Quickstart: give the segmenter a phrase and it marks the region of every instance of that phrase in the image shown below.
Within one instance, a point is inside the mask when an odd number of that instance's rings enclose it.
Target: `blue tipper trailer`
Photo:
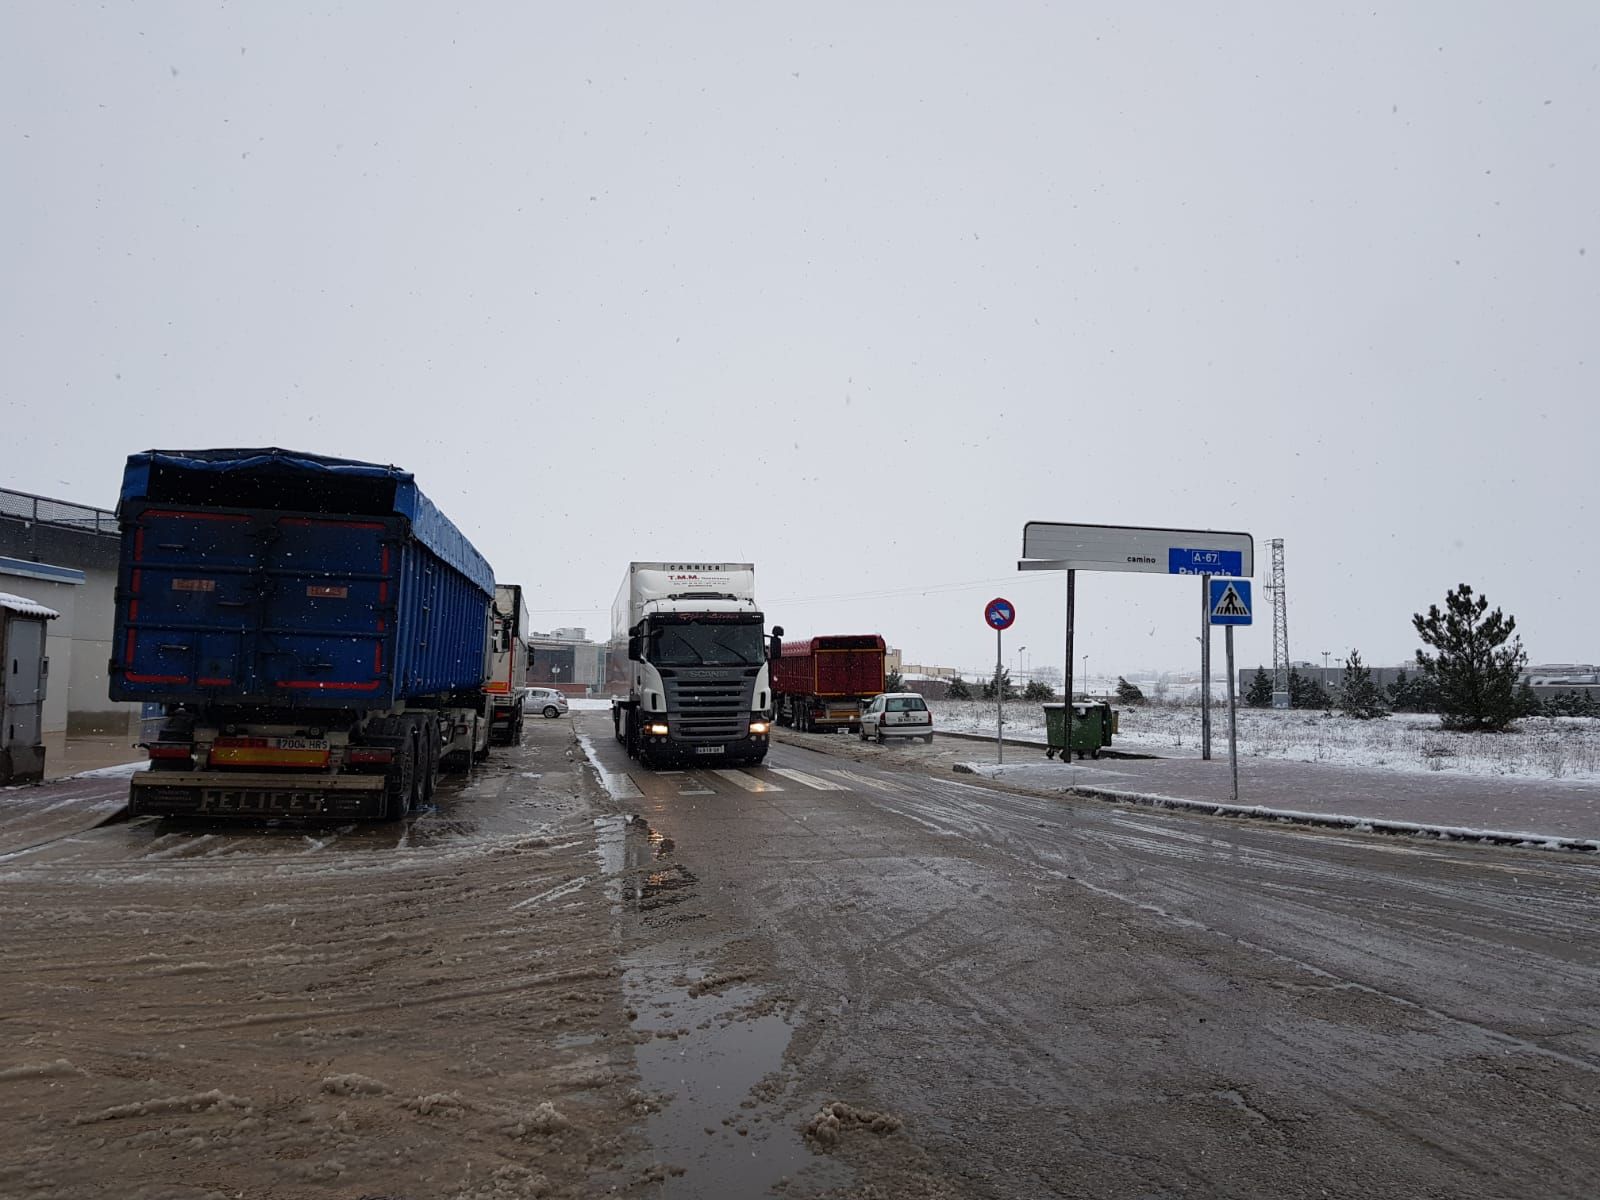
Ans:
[[[128,458],[119,507],[121,549],[110,682],[111,699],[162,703],[167,715],[157,740],[149,744],[151,770],[134,777],[129,804],[134,814],[397,818],[429,797],[439,768],[464,765],[487,752],[489,720],[485,694],[495,582],[492,569],[466,538],[418,488],[411,474],[395,467],[269,448],[143,452]]]

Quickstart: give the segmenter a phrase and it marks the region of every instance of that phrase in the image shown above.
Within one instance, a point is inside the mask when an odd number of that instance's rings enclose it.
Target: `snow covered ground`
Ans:
[[[1600,718],[1527,718],[1505,734],[1468,734],[1443,731],[1435,715],[1397,714],[1367,722],[1308,710],[1259,710],[1240,707],[1238,715],[1239,749],[1242,756],[1386,769],[1401,772],[1450,772],[1470,775],[1600,782]],[[1120,707],[1120,729],[1114,745],[1124,749],[1182,753],[1196,752],[1201,738],[1200,707]],[[992,734],[996,725],[993,702],[934,702],[937,727],[952,731]],[[1043,708],[1035,703],[1006,704],[1007,737],[1044,740]],[[1227,710],[1213,709],[1213,754],[1226,754]]]

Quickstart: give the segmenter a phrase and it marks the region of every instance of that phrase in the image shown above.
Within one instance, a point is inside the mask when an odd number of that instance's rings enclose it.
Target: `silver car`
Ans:
[[[933,718],[924,698],[918,693],[887,693],[877,696],[862,713],[859,735],[861,741],[873,736],[881,745],[888,737],[919,737],[931,744],[933,740]]]
[[[567,698],[562,692],[552,688],[532,687],[524,698],[523,707],[525,712],[540,712],[544,717],[553,719],[568,713],[569,709]]]

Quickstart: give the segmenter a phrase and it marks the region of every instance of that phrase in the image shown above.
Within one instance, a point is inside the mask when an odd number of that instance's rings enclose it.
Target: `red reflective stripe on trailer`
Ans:
[[[234,680],[225,678],[200,678],[197,682],[199,686],[222,687],[231,686]]]
[[[248,522],[250,517],[240,514],[235,514],[170,510],[146,510],[141,516],[145,518],[169,518],[237,522]]]
[[[382,671],[382,644],[379,640],[374,647],[374,660],[373,671],[375,675],[381,675]]]
[[[385,578],[380,582],[378,598],[380,603],[386,603],[388,595],[388,584],[387,577],[390,567],[390,556],[388,544],[384,543],[381,549],[380,572]]]
[[[134,548],[134,561],[142,561],[142,556],[144,536],[144,529],[141,527],[135,531]],[[134,572],[136,577],[138,572]]]
[[[136,597],[130,600],[128,617],[130,621],[137,619],[139,601]]]
[[[277,681],[276,687],[284,689],[347,690],[358,690],[365,691],[378,689],[381,681],[375,680],[366,683],[346,682],[330,682],[299,680]]]
[[[135,631],[129,630],[127,634],[125,658],[128,664],[131,665],[134,656],[135,638]]]
[[[132,683],[171,683],[176,684],[189,682],[189,676],[151,676],[128,673],[125,678]]]

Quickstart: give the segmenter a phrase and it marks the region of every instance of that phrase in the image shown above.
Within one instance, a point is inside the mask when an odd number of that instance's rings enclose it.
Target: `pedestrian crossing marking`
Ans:
[[[829,768],[828,773],[856,784],[871,788],[879,788],[902,794],[911,794],[912,789],[904,785],[846,770]]]
[[[793,781],[817,790],[828,791],[842,791],[847,790],[844,785],[820,778],[792,768],[772,767],[771,771]]]
[[[750,793],[783,792],[783,788],[759,776],[736,769],[718,769],[713,773]]]
[[[1237,617],[1250,616],[1250,609],[1243,601],[1234,585],[1230,582],[1224,589],[1221,596],[1212,611],[1212,616]]]

